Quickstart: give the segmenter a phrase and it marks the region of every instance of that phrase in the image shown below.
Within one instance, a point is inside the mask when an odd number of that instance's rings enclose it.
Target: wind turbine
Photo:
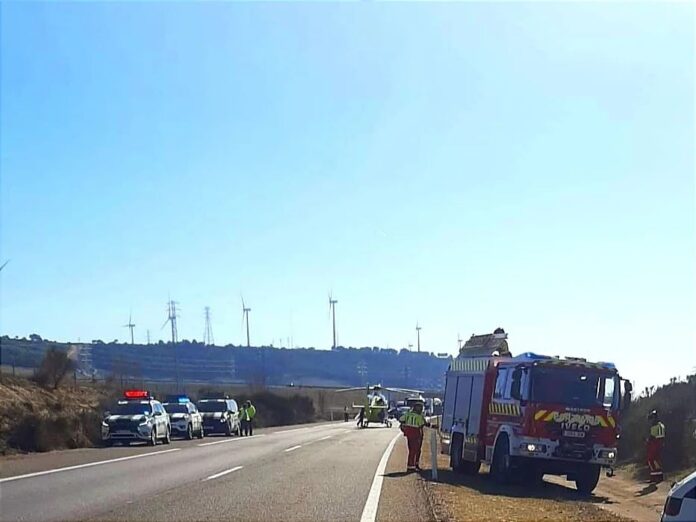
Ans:
[[[249,313],[251,310],[251,308],[246,307],[243,297],[241,298],[242,302],[242,307],[243,313],[242,318],[242,322],[243,324],[246,320],[246,329],[247,347],[250,347],[250,343],[249,322]]]
[[[335,311],[336,305],[338,301],[332,298],[332,294],[329,292],[329,310],[332,316],[333,330],[333,342],[332,349],[336,349],[337,344],[336,323]]]
[[[129,312],[129,319],[127,324],[121,326],[131,329],[130,330],[131,344],[134,344],[134,329],[136,325],[132,322],[132,312]]]
[[[419,352],[421,351],[420,336],[420,330],[422,329],[417,322],[416,328],[417,334],[417,351]]]

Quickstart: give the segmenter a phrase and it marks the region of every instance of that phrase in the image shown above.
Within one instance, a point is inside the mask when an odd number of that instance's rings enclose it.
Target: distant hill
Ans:
[[[2,364],[36,368],[49,345],[68,351],[78,364],[81,375],[119,376],[152,380],[173,381],[178,377],[180,381],[220,383],[227,382],[243,382],[256,385],[288,385],[360,386],[369,383],[381,383],[385,385],[440,391],[444,385],[444,374],[451,359],[438,357],[431,353],[386,349],[375,347],[353,348],[338,347],[334,350],[316,350],[312,348],[289,349],[268,347],[210,346],[195,342],[165,343],[137,345],[96,341],[91,343],[59,343],[45,340],[35,334],[29,339],[12,339],[7,336],[0,337],[0,356]]]

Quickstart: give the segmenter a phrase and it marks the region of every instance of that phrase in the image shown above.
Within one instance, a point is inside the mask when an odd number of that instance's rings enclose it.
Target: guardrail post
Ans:
[[[430,436],[431,458],[431,477],[433,481],[437,481],[438,477],[437,460],[437,435],[435,429],[430,429]]]

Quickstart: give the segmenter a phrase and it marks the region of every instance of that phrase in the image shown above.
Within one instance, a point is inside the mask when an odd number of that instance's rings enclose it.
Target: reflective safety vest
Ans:
[[[241,415],[242,420],[250,421],[254,418],[256,411],[255,407],[252,405],[248,407],[245,407],[242,411],[242,417]]]
[[[407,426],[417,428],[422,428],[425,424],[425,419],[423,415],[412,411],[409,411],[400,418],[400,422]]]
[[[650,437],[657,439],[663,439],[665,436],[665,427],[663,423],[658,421],[658,422],[650,427]]]

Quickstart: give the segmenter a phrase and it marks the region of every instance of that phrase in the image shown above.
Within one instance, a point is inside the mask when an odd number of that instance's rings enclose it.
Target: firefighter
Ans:
[[[400,417],[399,421],[401,430],[407,438],[408,448],[408,454],[407,471],[421,470],[419,465],[421,449],[423,438],[423,430],[424,426],[430,426],[423,415],[423,403],[417,401],[409,411]]]
[[[650,423],[649,435],[646,440],[647,445],[646,448],[647,462],[650,472],[650,481],[657,484],[663,480],[662,457],[662,451],[664,443],[665,433],[665,426],[659,419],[658,411],[654,410],[647,415]]]
[[[252,404],[250,400],[247,400],[244,405],[241,411],[241,428],[243,436],[253,436],[253,420],[255,416],[256,412],[255,408]]]

